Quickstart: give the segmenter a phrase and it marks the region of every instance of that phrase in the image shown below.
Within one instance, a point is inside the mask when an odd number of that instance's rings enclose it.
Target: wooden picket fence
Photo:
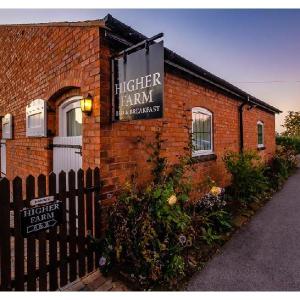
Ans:
[[[5,178],[0,178],[0,290],[33,291],[54,291],[93,271],[97,266],[98,255],[93,250],[90,243],[89,235],[96,237],[100,236],[100,217],[101,213],[100,198],[100,173],[99,168],[89,169],[85,172],[81,169],[76,173],[71,170],[68,174],[61,172],[58,177],[53,172],[49,176],[41,175],[36,179],[30,174],[23,183],[21,178],[17,177],[11,182]],[[20,211],[25,207],[30,207],[30,200],[44,196],[54,196],[56,200],[62,201],[63,210],[63,221],[59,226],[29,235],[26,239],[22,236],[20,226]]]

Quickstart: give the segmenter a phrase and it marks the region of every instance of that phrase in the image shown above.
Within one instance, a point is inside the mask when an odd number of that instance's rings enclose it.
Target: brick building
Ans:
[[[256,149],[265,160],[270,158],[275,150],[275,113],[280,113],[278,109],[252,96],[165,48],[164,53],[164,118],[154,119],[112,122],[111,57],[118,52],[148,38],[109,15],[103,19],[94,21],[22,25],[0,25],[0,116],[11,116],[11,128],[6,128],[11,135],[8,139],[2,132],[1,149],[1,164],[2,176],[9,177],[34,175],[56,171],[100,166],[105,184],[105,192],[110,193],[116,191],[135,171],[141,183],[150,176],[150,167],[145,160],[149,157],[144,144],[154,142],[157,130],[161,130],[163,142],[163,153],[170,162],[175,162],[188,144],[190,135],[196,128],[191,124],[200,124],[198,130],[199,138],[192,155],[198,158],[195,180],[200,181],[208,174],[222,185],[226,185],[229,179],[222,161],[223,154],[227,150]],[[40,119],[29,119],[30,110],[37,99],[44,100],[47,115],[45,126],[46,130],[29,132],[39,124]],[[80,112],[80,100],[90,95],[93,103],[91,115]],[[145,143],[139,142],[141,137]],[[29,123],[33,121],[31,129]]]

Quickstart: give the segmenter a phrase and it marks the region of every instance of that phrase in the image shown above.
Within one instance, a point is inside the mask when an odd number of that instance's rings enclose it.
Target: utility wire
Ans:
[[[274,81],[245,81],[233,82],[231,83],[238,84],[259,84],[280,83],[300,83],[300,80],[292,81],[276,80],[272,80]]]

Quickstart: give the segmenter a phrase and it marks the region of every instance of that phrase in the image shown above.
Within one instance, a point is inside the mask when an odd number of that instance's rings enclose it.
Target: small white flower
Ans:
[[[108,245],[108,249],[111,250],[113,250],[113,246],[112,245]]]
[[[104,257],[102,256],[99,260],[99,266],[101,267],[105,265],[106,263],[106,257]]]
[[[185,244],[187,239],[186,240],[186,236],[182,235],[179,236],[179,241],[183,246]]]

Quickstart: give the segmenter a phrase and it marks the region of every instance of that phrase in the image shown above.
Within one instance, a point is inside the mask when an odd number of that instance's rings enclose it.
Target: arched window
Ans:
[[[212,117],[212,113],[205,108],[197,107],[192,108],[192,140],[193,148],[192,155],[195,156],[209,154],[213,153],[213,140]]]
[[[59,108],[59,135],[68,137],[73,136],[82,136],[82,114],[80,106],[80,100],[83,98],[80,96],[76,96],[69,99],[62,104]]]
[[[262,121],[258,121],[257,124],[257,143],[259,148],[262,147],[264,147],[264,123]]]

